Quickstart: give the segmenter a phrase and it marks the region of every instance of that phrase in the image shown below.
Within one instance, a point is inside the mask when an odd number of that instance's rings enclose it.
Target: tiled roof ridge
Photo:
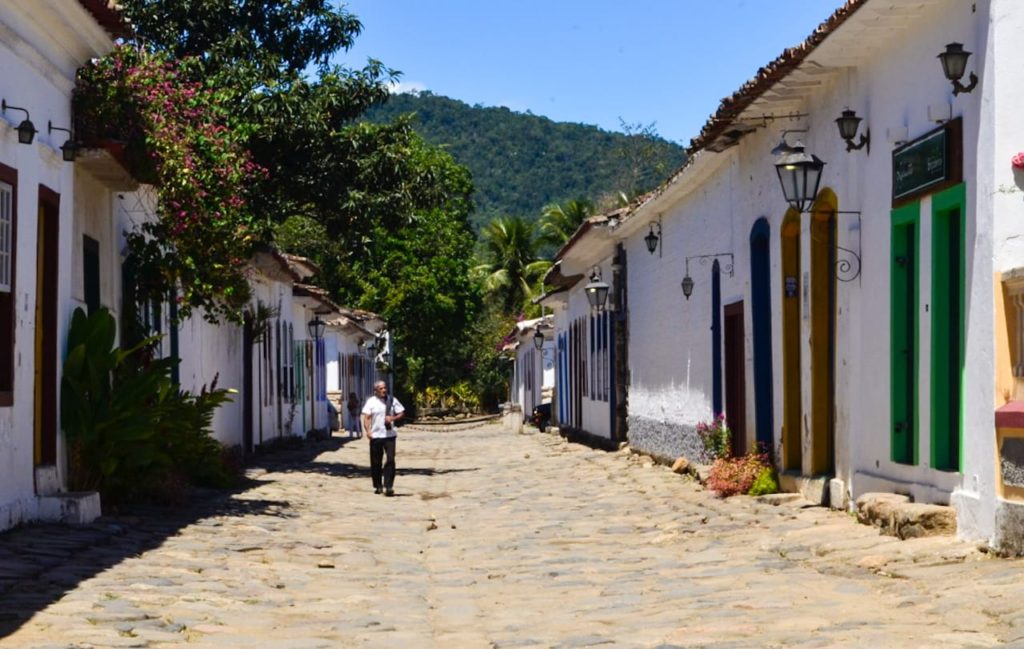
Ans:
[[[775,59],[759,69],[754,77],[746,82],[733,94],[721,100],[718,110],[707,121],[698,136],[692,139],[687,151],[690,156],[704,148],[725,131],[737,116],[766,91],[805,60],[809,54],[844,22],[869,0],[847,0],[833,14],[824,21],[801,43],[785,50]]]
[[[130,32],[129,24],[122,13],[119,5],[113,0],[78,0],[78,2],[87,12],[91,14],[98,24],[102,27],[114,38],[125,36]]]

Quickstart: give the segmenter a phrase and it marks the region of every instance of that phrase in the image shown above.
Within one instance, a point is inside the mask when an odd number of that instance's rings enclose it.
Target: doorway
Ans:
[[[727,415],[727,421],[732,434],[732,453],[737,456],[745,455],[747,451],[745,426],[746,420],[745,366],[744,339],[744,303],[740,301],[724,306],[724,340],[725,408]]]
[[[36,466],[51,466],[57,463],[57,417],[59,398],[57,375],[58,357],[57,330],[59,251],[59,195],[45,187],[39,186],[36,273],[35,333],[34,358],[34,434],[35,440],[34,457]]]
[[[918,389],[917,382],[918,350],[917,336],[918,320],[918,264],[917,259],[919,202],[893,210],[891,238],[891,336],[890,359],[891,383],[891,460],[898,463],[916,464],[917,410]]]
[[[963,427],[963,395],[965,286],[965,224],[964,217],[965,192],[962,183],[933,197],[932,306],[932,445],[932,460],[934,468],[947,471],[960,471],[961,438]]]
[[[770,252],[770,227],[767,219],[761,218],[755,222],[750,235],[751,261],[751,294],[752,314],[754,394],[755,402],[755,438],[759,449],[770,453],[773,449],[773,408],[772,323]]]
[[[243,392],[242,396],[243,422],[243,454],[247,456],[253,452],[253,432],[254,381],[253,362],[254,330],[254,320],[252,314],[247,311],[244,316],[243,325],[243,340],[242,345],[243,367]]]
[[[800,326],[800,275],[801,271],[800,256],[800,213],[791,207],[784,215],[781,232],[783,346],[783,449],[782,470],[802,471],[802,441],[801,437],[802,403]]]
[[[715,259],[712,265],[711,290],[711,308],[712,320],[711,324],[712,340],[712,393],[713,413],[715,417],[725,412],[724,401],[722,389],[723,378],[722,359],[721,284],[721,273],[719,261]]]
[[[838,200],[834,192],[827,188],[820,191],[812,209],[811,234],[811,433],[812,440],[810,475],[831,475],[834,471],[834,442],[835,376],[834,360],[836,315],[836,284],[835,273]]]

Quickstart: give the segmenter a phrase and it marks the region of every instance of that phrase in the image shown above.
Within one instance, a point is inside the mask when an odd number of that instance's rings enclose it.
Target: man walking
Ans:
[[[404,408],[398,400],[388,394],[388,389],[385,381],[378,381],[374,386],[374,395],[367,400],[362,410],[362,429],[370,444],[370,455],[371,473],[375,494],[383,493],[389,497],[394,496],[396,433],[394,423],[404,416]],[[387,458],[382,468],[382,460],[385,453]]]

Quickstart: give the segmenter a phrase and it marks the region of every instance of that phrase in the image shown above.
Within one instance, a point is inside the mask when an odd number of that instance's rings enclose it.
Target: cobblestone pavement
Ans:
[[[252,487],[172,515],[155,510],[81,529],[27,528],[0,536],[0,647],[521,647],[988,647],[1024,638],[1024,562],[994,558],[952,538],[896,541],[857,523],[846,514],[793,504],[771,505],[743,497],[722,501],[690,481],[624,453],[597,452],[544,434],[511,435],[491,426],[465,432],[402,432],[396,498],[373,495],[366,469],[366,441],[332,441],[277,456],[265,469],[252,471]]]

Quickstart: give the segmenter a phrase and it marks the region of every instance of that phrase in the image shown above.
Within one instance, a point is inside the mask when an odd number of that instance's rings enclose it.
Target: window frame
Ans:
[[[18,173],[16,169],[0,163],[0,181],[11,187],[10,266],[10,292],[0,293],[0,341],[7,339],[10,343],[0,343],[0,407],[13,407],[16,348],[16,317],[18,230]]]

